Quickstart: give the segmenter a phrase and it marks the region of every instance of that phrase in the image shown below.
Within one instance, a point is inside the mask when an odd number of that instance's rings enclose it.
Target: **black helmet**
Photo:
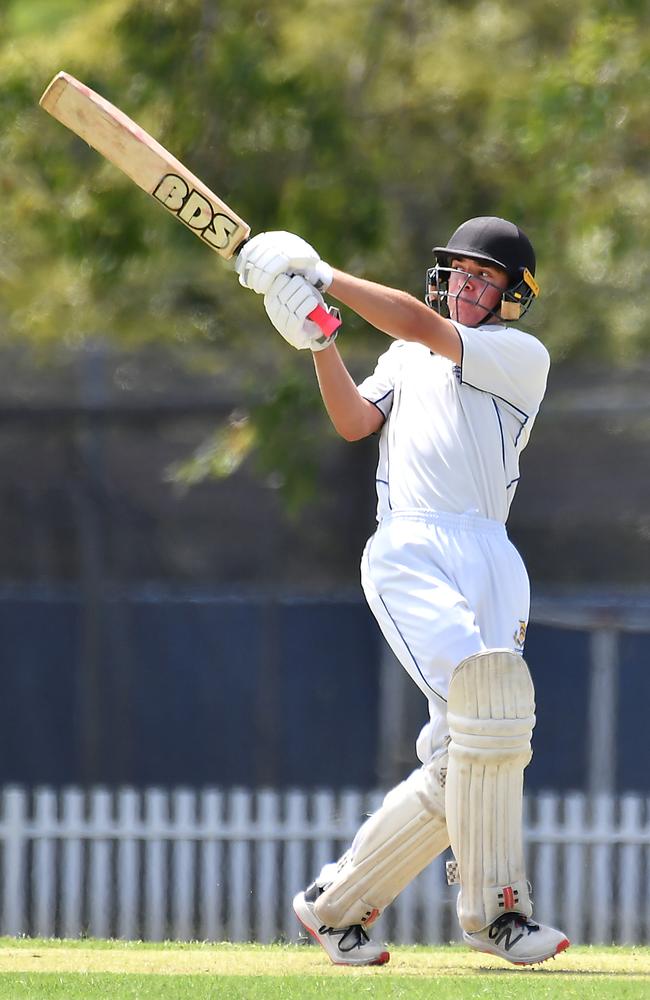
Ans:
[[[449,266],[452,257],[461,256],[475,258],[502,267],[512,280],[520,280],[524,269],[528,269],[534,277],[536,262],[534,250],[527,236],[514,224],[504,219],[496,217],[479,217],[468,220],[458,227],[449,240],[446,247],[434,247],[433,251],[439,263]]]
[[[518,226],[504,219],[496,217],[478,217],[466,221],[456,229],[445,247],[433,247],[438,267],[429,270],[428,279],[430,286],[435,279],[436,293],[428,296],[427,302],[437,309],[446,301],[446,286],[448,274],[452,259],[456,257],[467,257],[501,267],[506,271],[509,281],[501,302],[500,317],[507,320],[518,319],[529,307],[539,292],[539,287],[534,279],[536,260],[534,250],[528,238]]]

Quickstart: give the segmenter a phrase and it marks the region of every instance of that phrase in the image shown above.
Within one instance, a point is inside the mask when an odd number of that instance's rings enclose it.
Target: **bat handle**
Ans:
[[[319,304],[315,308],[312,312],[308,314],[308,319],[316,323],[321,329],[325,337],[329,339],[341,325],[342,321],[338,310],[334,307],[328,308]]]

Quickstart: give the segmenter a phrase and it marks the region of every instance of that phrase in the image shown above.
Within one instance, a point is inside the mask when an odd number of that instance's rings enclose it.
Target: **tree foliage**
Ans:
[[[254,224],[254,228],[296,229],[336,265],[420,293],[431,245],[445,239],[460,221],[475,214],[496,214],[515,219],[530,235],[538,252],[541,295],[530,325],[548,344],[556,359],[597,358],[630,363],[650,349],[649,301],[650,187],[647,168],[650,145],[646,100],[650,87],[650,14],[642,0],[534,0],[518,6],[502,0],[355,0],[303,0],[94,0],[13,0],[3,5],[0,62],[1,317],[6,333],[40,343],[75,342],[98,333],[124,345],[153,340],[187,344],[200,351],[203,364],[228,362],[248,373],[249,389],[263,385],[269,400],[285,398],[281,387],[305,366],[270,335],[259,299],[241,292],[229,269],[150,204],[146,196],[36,106],[48,78],[62,67],[76,74],[139,121]],[[348,315],[343,339],[353,357],[380,353],[385,343]]]

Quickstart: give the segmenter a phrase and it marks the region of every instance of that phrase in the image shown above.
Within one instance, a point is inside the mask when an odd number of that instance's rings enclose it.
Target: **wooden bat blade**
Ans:
[[[224,258],[231,258],[250,234],[250,227],[221,199],[149,134],[111,103],[66,72],[59,72],[44,91],[39,103],[50,114],[110,161]]]
[[[221,199],[149,134],[119,109],[70,74],[61,71],[52,80],[38,102],[45,110],[112,163],[225,259],[231,259],[250,235],[250,227]],[[337,312],[318,305],[308,317],[320,326],[325,337],[332,337],[341,322]]]

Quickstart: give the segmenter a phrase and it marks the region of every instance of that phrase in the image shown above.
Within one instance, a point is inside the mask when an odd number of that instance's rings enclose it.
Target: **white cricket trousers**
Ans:
[[[446,715],[448,685],[453,670],[464,658],[490,648],[509,648],[521,654],[529,612],[530,592],[528,576],[521,557],[508,538],[504,524],[478,516],[426,511],[395,512],[383,519],[365,547],[360,568],[364,594],[393,652],[428,700],[430,718],[417,739],[416,748],[419,759],[425,764],[448,734]]]

